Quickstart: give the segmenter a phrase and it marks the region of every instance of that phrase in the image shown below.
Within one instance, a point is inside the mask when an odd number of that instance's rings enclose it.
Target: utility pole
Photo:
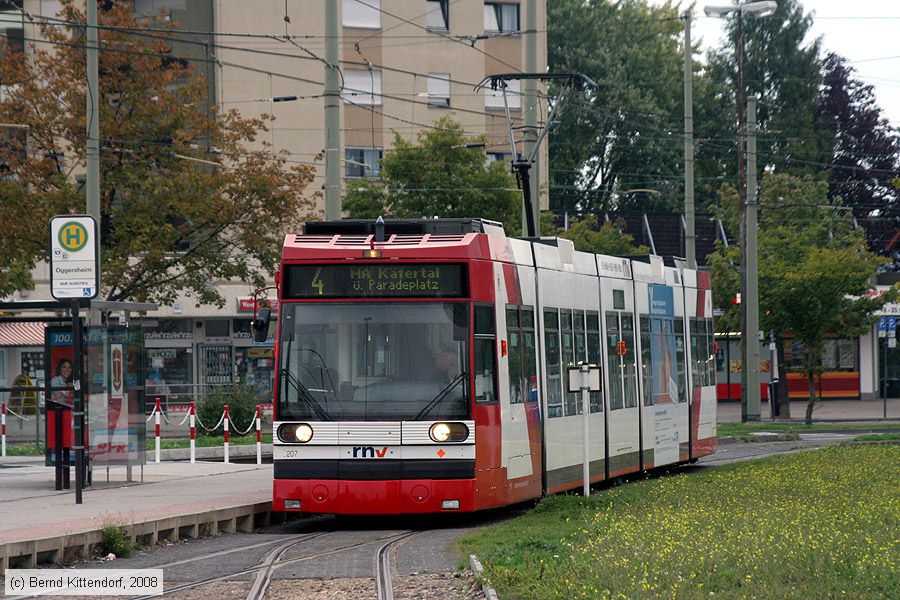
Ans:
[[[747,174],[745,242],[744,259],[741,263],[742,277],[742,307],[744,328],[742,338],[744,367],[742,371],[744,378],[745,401],[742,405],[742,421],[760,421],[761,414],[759,360],[760,356],[759,327],[759,316],[757,214],[758,209],[756,172],[757,166],[756,137],[756,97],[750,96],[747,102]]]
[[[685,231],[685,254],[688,268],[693,269],[697,268],[695,249],[694,163],[693,128],[692,89],[692,56],[691,31],[692,15],[688,12],[683,16],[685,29],[684,38],[684,174],[685,178],[684,197]]]
[[[737,24],[737,54],[738,162],[738,187],[740,218],[740,252],[742,305],[741,309],[742,349],[742,421],[756,421],[760,420],[759,375],[758,302],[756,196],[756,116],[755,111],[756,99],[752,100],[753,124],[749,133],[753,136],[752,150],[747,146],[748,160],[751,155],[754,163],[749,169],[752,173],[752,207],[748,198],[751,186],[747,179],[747,168],[745,160],[745,96],[743,70],[744,55],[743,14],[750,14],[762,18],[774,14],[778,8],[776,0],[760,0],[743,4],[709,5],[704,8],[704,14],[713,17],[722,17],[736,12]],[[753,214],[747,217],[751,209]]]
[[[339,71],[339,20],[338,7],[340,3],[335,0],[324,0],[325,38],[325,59],[326,63],[324,80],[325,136],[325,220],[340,219],[342,210],[341,199],[341,140],[340,127],[341,115]]]
[[[537,110],[538,106],[537,93],[538,79],[526,79],[523,83],[524,92],[523,105],[524,111],[523,152],[524,156],[531,156],[537,139]],[[537,71],[537,0],[525,0],[525,27],[526,31],[523,37],[524,51],[524,71],[529,74]],[[536,234],[540,237],[540,164],[539,153],[534,153],[535,158],[530,176],[530,188],[532,219],[536,229]],[[522,230],[526,232],[528,219],[524,211],[529,210],[529,206],[523,206],[523,212]]]
[[[99,105],[99,73],[97,4],[96,0],[87,0],[86,45],[87,90],[86,115],[87,124],[86,193],[86,206],[87,214],[93,217],[98,224],[97,239],[98,251],[102,251],[101,236],[102,226],[100,200],[100,131],[99,120],[100,116]],[[98,288],[100,283],[98,275]]]

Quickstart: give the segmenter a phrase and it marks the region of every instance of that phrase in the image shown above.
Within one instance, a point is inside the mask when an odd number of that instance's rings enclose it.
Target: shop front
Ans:
[[[152,405],[158,397],[162,405],[177,410],[186,408],[191,401],[198,401],[214,389],[239,385],[251,387],[264,405],[271,402],[274,379],[274,333],[263,343],[253,342],[251,325],[253,313],[252,299],[236,298],[237,315],[177,317],[168,317],[145,321],[146,366],[148,410],[152,410]]]

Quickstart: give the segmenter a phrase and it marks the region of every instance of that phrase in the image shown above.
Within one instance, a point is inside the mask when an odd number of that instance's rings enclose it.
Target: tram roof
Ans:
[[[462,218],[440,218],[438,219],[389,219],[383,221],[385,238],[395,235],[403,236],[410,235],[444,235],[474,233],[491,233],[503,235],[503,227],[501,223],[484,219]],[[372,219],[342,219],[329,221],[312,221],[305,224],[303,235],[376,235],[378,222]]]
[[[283,258],[287,260],[338,260],[352,258],[376,258],[362,255],[371,249],[377,249],[383,258],[457,260],[498,258],[497,247],[509,248],[510,239],[506,237],[502,224],[482,219],[434,219],[384,220],[384,233],[379,232],[376,220],[343,219],[335,221],[307,222],[301,235],[288,234],[285,240]]]

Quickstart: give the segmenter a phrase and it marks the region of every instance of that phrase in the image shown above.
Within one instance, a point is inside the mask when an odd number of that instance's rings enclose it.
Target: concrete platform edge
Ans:
[[[139,545],[153,545],[161,541],[176,542],[180,539],[212,536],[221,533],[251,532],[256,528],[266,526],[273,523],[272,502],[261,502],[154,519],[124,525],[132,541]],[[0,545],[0,576],[11,566],[17,568],[35,568],[41,564],[56,564],[89,558],[102,539],[102,526],[95,529],[31,540],[10,542]],[[273,513],[276,519],[281,513]]]

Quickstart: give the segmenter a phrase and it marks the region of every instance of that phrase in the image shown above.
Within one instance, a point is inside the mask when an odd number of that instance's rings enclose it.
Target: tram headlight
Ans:
[[[288,443],[307,443],[313,438],[313,429],[309,424],[303,423],[298,424],[283,424],[279,426],[277,434],[280,441]]]
[[[464,423],[448,423],[440,422],[432,425],[429,430],[429,435],[432,440],[439,443],[450,442],[460,442],[466,440],[469,434],[469,429]]]

